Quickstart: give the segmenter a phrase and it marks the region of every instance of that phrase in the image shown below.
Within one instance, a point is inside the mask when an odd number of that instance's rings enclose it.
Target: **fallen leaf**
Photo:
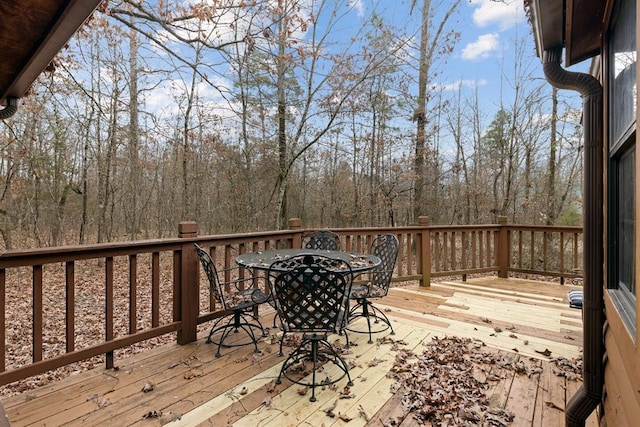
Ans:
[[[338,418],[343,421],[345,422],[349,422],[353,419],[352,418],[345,414],[339,414]]]
[[[544,351],[534,350],[538,353],[547,357],[551,356],[552,352],[550,350],[546,349]]]
[[[242,363],[248,360],[248,357],[246,356],[240,358],[235,360],[235,363]]]
[[[98,400],[98,408],[103,408],[111,404],[111,403],[108,398],[102,397]]]
[[[323,410],[330,418],[334,418],[335,417],[335,413],[333,412],[337,406],[338,400],[336,399],[331,405],[324,409]]]
[[[385,360],[383,359],[374,358],[368,363],[368,367],[374,367],[378,365],[379,364]]]
[[[564,408],[562,408],[557,405],[553,402],[549,401],[545,401],[545,405],[552,408],[557,409],[564,412]]]
[[[188,371],[184,373],[184,379],[189,380],[195,378],[200,377],[204,374],[202,372],[198,372],[191,370]]]
[[[182,414],[169,412],[164,414],[160,417],[160,421],[162,425],[165,425],[176,421],[181,420]]]
[[[362,405],[358,405],[358,411],[360,416],[365,419],[366,422],[369,422],[370,418],[369,417],[366,413]]]
[[[162,416],[162,411],[154,410],[152,411],[150,411],[144,414],[142,418],[145,419],[158,418]]]
[[[145,383],[141,391],[145,393],[149,392],[154,390],[155,386],[153,383],[148,382],[146,383]]]

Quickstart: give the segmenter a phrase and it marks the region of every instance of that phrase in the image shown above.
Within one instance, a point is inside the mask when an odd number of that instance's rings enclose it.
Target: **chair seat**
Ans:
[[[260,289],[252,288],[237,293],[225,295],[225,306],[230,309],[244,309],[245,307],[250,308],[257,304],[261,304],[269,301],[271,298]]]
[[[351,298],[355,299],[368,297],[369,298],[377,298],[385,296],[387,292],[385,288],[371,284],[364,284],[352,288]]]

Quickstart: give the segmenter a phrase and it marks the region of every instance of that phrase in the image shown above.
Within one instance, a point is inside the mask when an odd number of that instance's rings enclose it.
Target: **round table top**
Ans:
[[[375,256],[354,252],[326,250],[303,249],[285,249],[261,251],[242,254],[236,257],[237,264],[245,268],[255,269],[268,270],[273,262],[280,260],[285,260],[292,257],[302,255],[320,255],[345,261],[351,266],[352,272],[356,273],[366,271],[374,268],[381,264],[381,259]]]

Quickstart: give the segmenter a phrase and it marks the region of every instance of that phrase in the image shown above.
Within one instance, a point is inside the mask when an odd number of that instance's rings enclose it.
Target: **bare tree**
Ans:
[[[427,183],[427,170],[426,165],[430,160],[435,165],[428,148],[428,137],[427,126],[429,119],[427,115],[427,105],[429,101],[427,88],[433,77],[432,68],[439,55],[442,51],[451,52],[454,44],[458,37],[458,33],[454,31],[447,31],[445,26],[460,4],[460,0],[456,0],[448,4],[435,29],[432,28],[436,20],[436,14],[432,7],[431,0],[423,0],[421,11],[421,33],[419,50],[420,54],[418,66],[418,92],[414,117],[416,124],[416,133],[414,166],[415,184],[414,218],[426,213],[424,207],[426,201],[423,194]],[[417,0],[412,0],[411,11],[416,6]]]

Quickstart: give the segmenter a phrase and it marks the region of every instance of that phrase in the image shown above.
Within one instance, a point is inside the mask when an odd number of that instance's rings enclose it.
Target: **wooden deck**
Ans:
[[[283,358],[277,355],[277,344],[261,343],[262,354],[254,355],[249,347],[224,349],[222,358],[214,358],[215,349],[201,340],[186,346],[166,345],[119,362],[118,370],[99,369],[79,374],[30,392],[8,398],[2,402],[13,426],[33,425],[42,426],[73,425],[207,426],[311,426],[418,425],[411,415],[405,416],[401,410],[402,393],[389,391],[396,380],[387,375],[394,363],[399,348],[421,353],[423,345],[436,337],[454,336],[474,338],[514,366],[519,362],[539,369],[528,375],[496,365],[484,367],[483,375],[495,374],[487,394],[491,404],[515,413],[512,426],[549,426],[564,425],[564,406],[582,382],[557,375],[551,359],[561,356],[571,359],[580,357],[582,342],[581,311],[567,307],[567,292],[574,287],[541,282],[490,277],[460,282],[442,282],[425,289],[412,288],[393,288],[388,297],[378,303],[393,321],[396,335],[380,334],[401,343],[393,346],[390,342],[367,344],[366,334],[349,334],[355,344],[345,357],[352,366],[350,372],[355,384],[350,390],[351,398],[337,400],[338,392],[328,388],[316,391],[318,401],[314,403],[299,394],[300,386],[285,383],[272,389]],[[334,414],[344,414],[349,422],[328,415],[324,410],[337,402]],[[594,414],[587,424],[596,426]],[[264,320],[265,326],[272,324],[270,316]],[[346,384],[344,380],[337,384],[340,391]],[[145,386],[153,390],[144,393]]]

